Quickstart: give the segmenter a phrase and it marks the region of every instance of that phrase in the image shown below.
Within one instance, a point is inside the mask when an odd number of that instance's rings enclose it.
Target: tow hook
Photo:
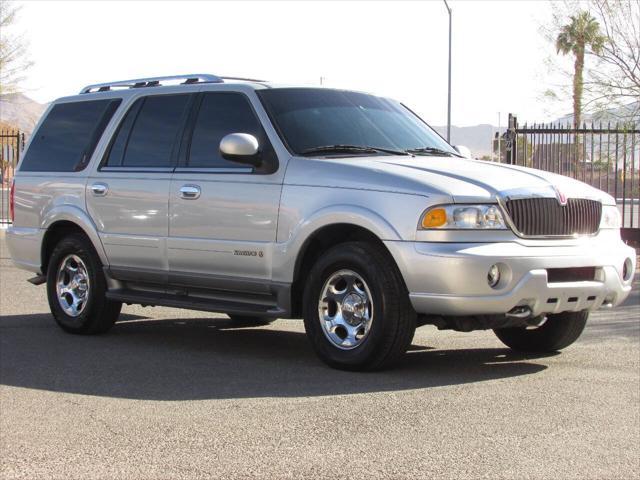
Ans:
[[[509,318],[524,319],[528,318],[532,316],[532,312],[530,306],[516,306],[505,315]]]

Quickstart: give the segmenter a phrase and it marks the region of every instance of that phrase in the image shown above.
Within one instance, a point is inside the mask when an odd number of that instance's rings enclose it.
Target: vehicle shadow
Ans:
[[[337,371],[324,366],[314,355],[303,333],[277,330],[277,325],[267,328],[233,328],[227,319],[150,320],[132,316],[123,316],[124,322],[117,324],[109,334],[100,336],[78,336],[65,334],[56,327],[48,314],[3,316],[0,326],[0,385],[100,396],[152,400],[230,399],[252,397],[296,397],[392,391],[470,383],[533,374],[546,369],[531,356],[525,357],[501,348],[461,350],[437,350],[419,346],[412,347],[401,364],[394,369],[381,372],[359,373]]]
[[[600,341],[608,338],[623,337],[629,340],[637,342],[640,338],[640,275],[636,274],[632,291],[623,304],[612,310],[601,310],[592,313],[581,341],[591,342]]]

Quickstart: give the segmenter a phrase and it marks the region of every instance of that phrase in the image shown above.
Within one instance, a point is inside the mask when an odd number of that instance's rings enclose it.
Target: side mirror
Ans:
[[[469,148],[465,146],[461,145],[457,145],[453,147],[457,152],[465,158],[471,159],[474,157],[473,156]]]
[[[259,144],[257,139],[253,135],[244,133],[232,133],[223,137],[220,143],[219,148],[222,157],[227,160],[256,167],[260,166],[262,162],[259,150]]]

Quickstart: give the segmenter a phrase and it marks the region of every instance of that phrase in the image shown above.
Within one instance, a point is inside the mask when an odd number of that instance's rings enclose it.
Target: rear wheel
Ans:
[[[119,315],[122,304],[108,300],[105,295],[107,289],[101,261],[87,238],[79,234],[71,234],[60,241],[52,251],[47,270],[47,295],[51,311],[58,325],[66,332],[80,334],[93,334],[106,332],[112,327]]]
[[[548,315],[546,321],[541,326],[530,328],[507,328],[494,330],[495,334],[504,344],[513,349],[524,352],[551,352],[563,349],[575,342],[583,332],[589,315],[588,311],[580,312],[565,312],[557,314]]]
[[[416,328],[416,315],[410,303],[407,291],[398,268],[384,248],[367,242],[349,242],[335,247],[323,254],[310,271],[305,289],[303,306],[305,330],[317,355],[329,365],[335,368],[350,370],[373,370],[387,367],[401,358],[410,344]]]

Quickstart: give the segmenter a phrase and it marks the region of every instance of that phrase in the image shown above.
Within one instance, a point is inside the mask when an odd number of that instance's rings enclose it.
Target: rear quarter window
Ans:
[[[21,164],[20,171],[47,172],[69,172],[80,171],[87,166],[95,148],[107,125],[120,103],[120,99],[107,99],[101,100],[65,103],[54,105],[36,132]]]

